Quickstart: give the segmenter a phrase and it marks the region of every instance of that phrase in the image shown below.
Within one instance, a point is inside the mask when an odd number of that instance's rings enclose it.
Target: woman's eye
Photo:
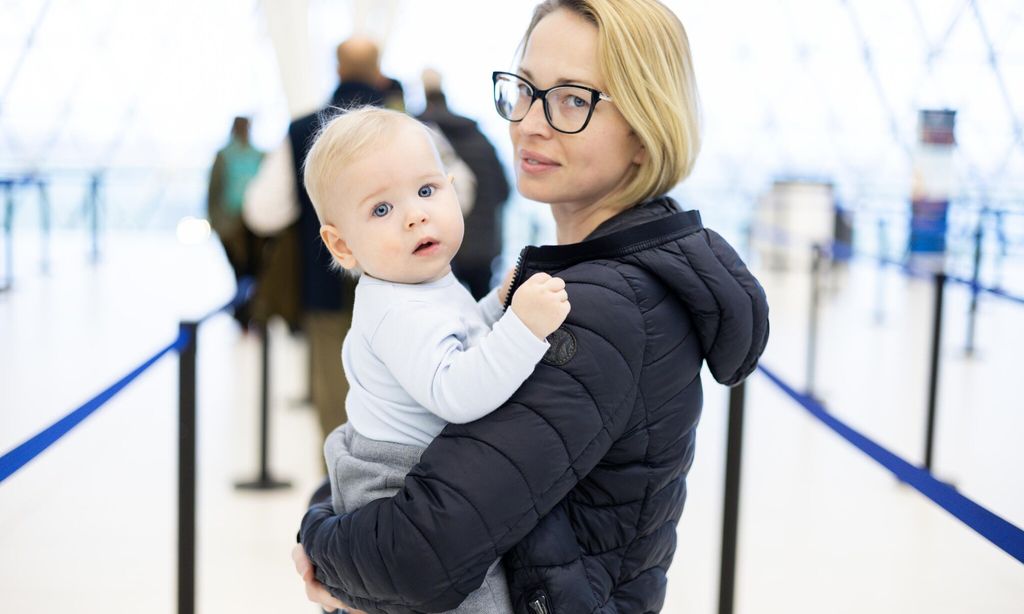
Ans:
[[[393,205],[386,203],[379,203],[373,210],[372,215],[376,217],[384,217],[393,209]]]
[[[570,96],[569,101],[570,105],[577,108],[585,108],[589,104],[587,100],[577,96]]]
[[[423,198],[426,198],[432,196],[435,190],[434,186],[428,185],[423,185],[419,190],[418,195]]]

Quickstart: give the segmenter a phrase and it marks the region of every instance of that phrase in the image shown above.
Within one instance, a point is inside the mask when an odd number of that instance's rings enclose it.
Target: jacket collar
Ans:
[[[703,229],[699,211],[680,211],[675,201],[667,197],[661,197],[633,207],[604,222],[585,241],[566,245],[530,246],[525,248],[520,256],[521,268],[528,263],[530,268],[543,269],[564,268],[583,261],[608,258],[616,258],[647,249]]]

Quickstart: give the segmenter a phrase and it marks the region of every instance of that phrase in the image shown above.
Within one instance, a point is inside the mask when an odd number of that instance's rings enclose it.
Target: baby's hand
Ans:
[[[544,273],[537,273],[531,277],[518,288],[513,295],[511,308],[516,315],[539,339],[543,340],[563,323],[570,310],[570,306],[564,280]]]

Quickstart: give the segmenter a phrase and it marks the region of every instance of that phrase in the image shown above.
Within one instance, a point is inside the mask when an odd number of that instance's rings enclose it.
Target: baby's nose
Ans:
[[[411,211],[407,219],[407,227],[410,228],[415,227],[416,225],[425,223],[430,219],[426,211],[422,209],[416,209]]]

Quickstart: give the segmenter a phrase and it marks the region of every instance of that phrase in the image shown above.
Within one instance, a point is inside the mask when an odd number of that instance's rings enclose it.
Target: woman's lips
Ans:
[[[558,163],[551,159],[531,151],[526,150],[522,150],[519,157],[521,170],[530,174],[538,174],[552,171],[560,166]]]

